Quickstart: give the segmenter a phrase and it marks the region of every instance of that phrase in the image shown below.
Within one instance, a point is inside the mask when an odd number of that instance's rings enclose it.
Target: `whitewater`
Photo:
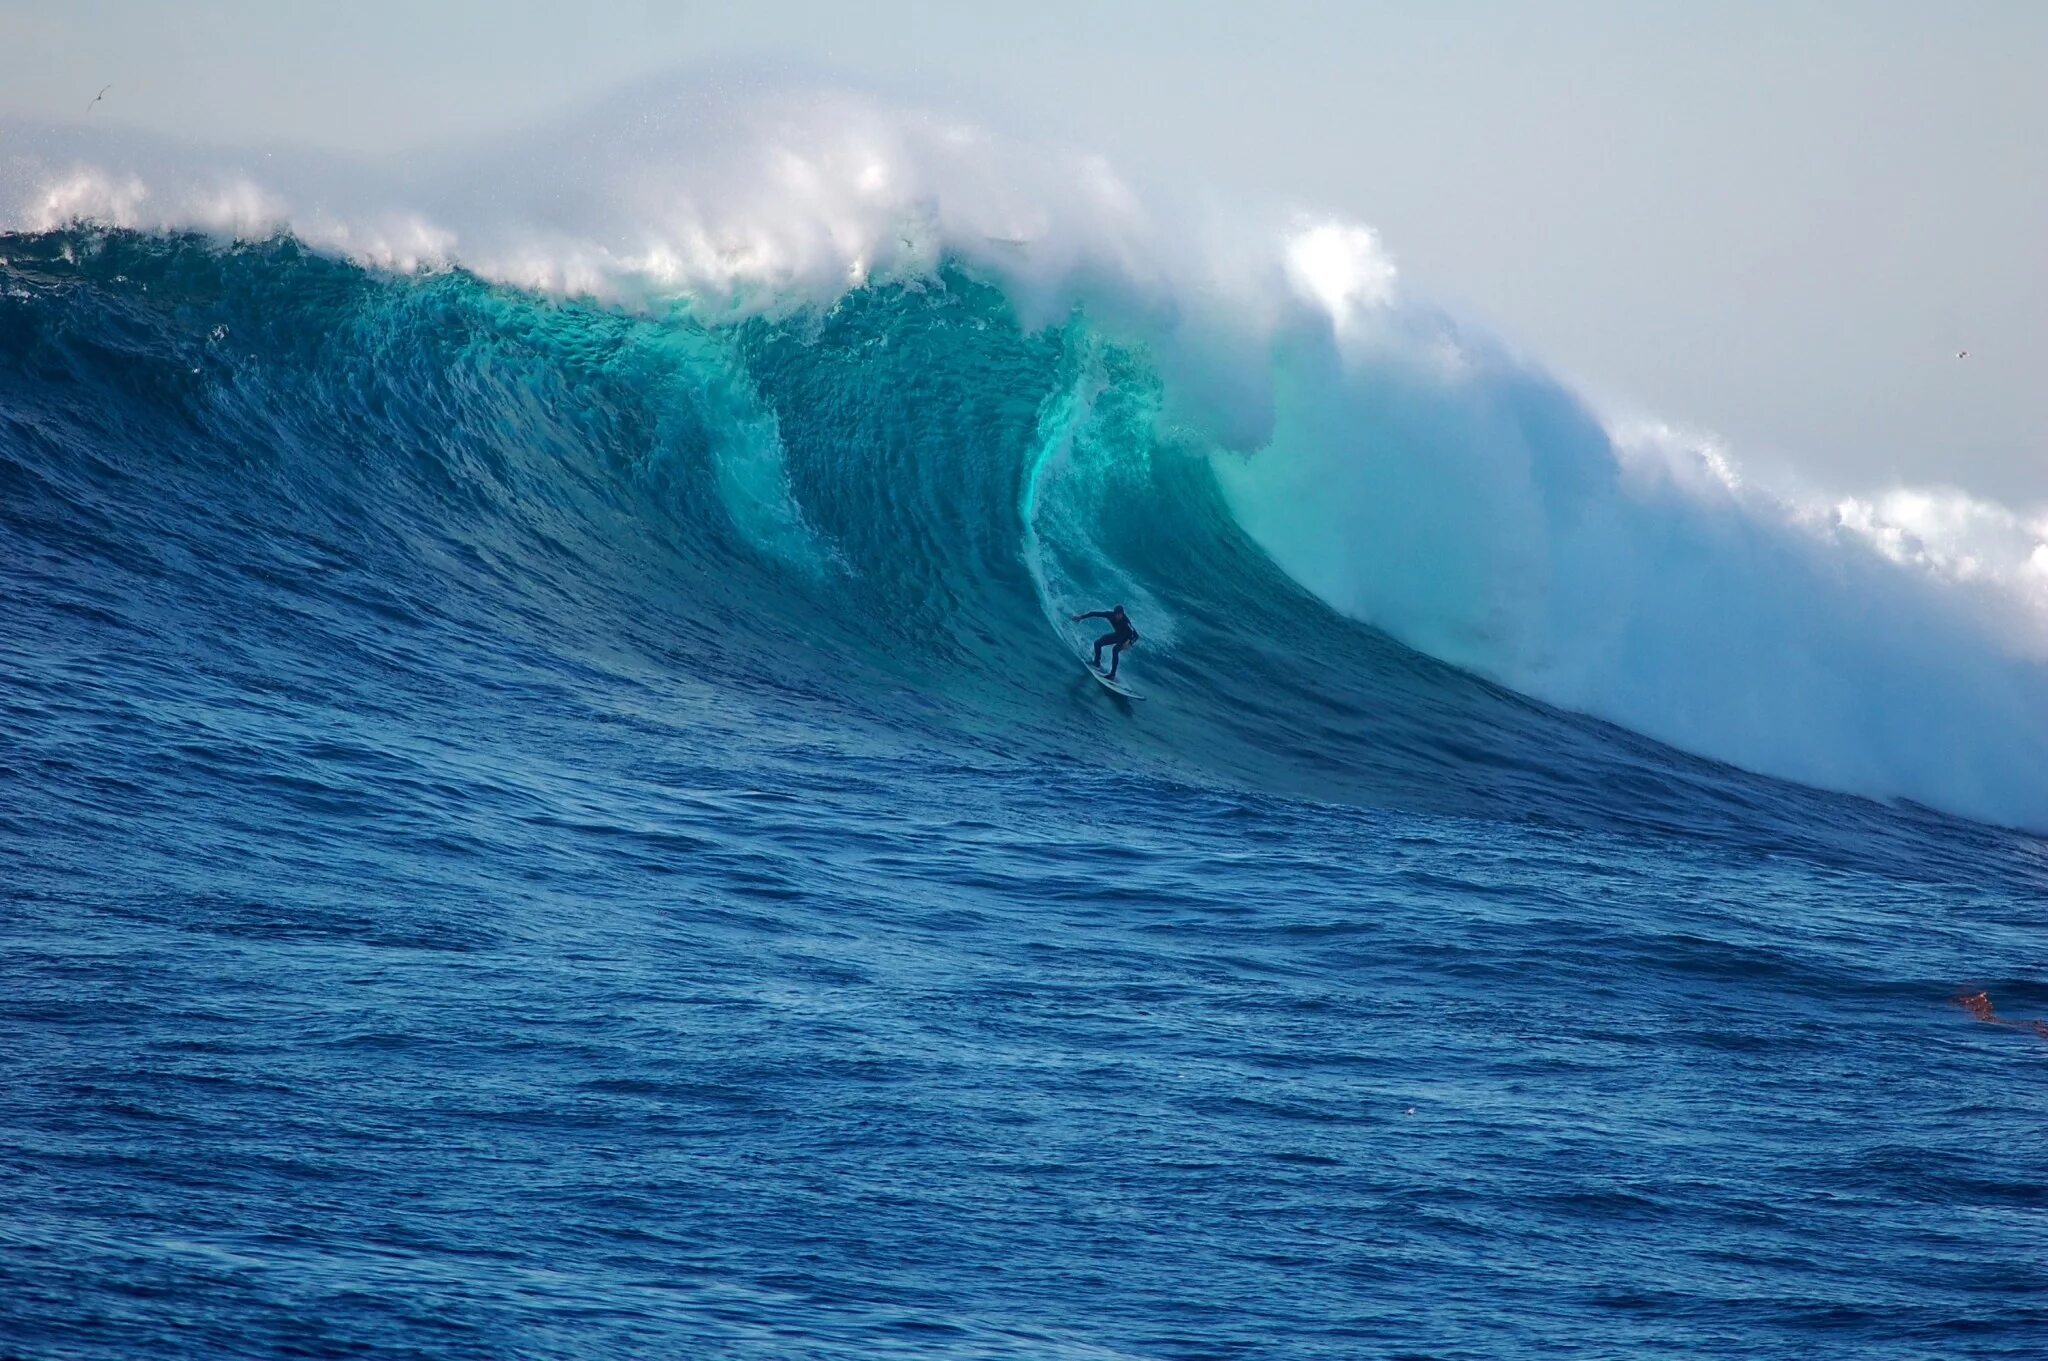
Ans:
[[[2039,908],[2048,873],[2048,517],[1936,487],[1801,497],[1754,485],[1715,440],[1598,411],[1505,341],[1431,303],[1366,224],[1141,184],[1100,158],[840,90],[640,91],[569,121],[388,173],[319,159],[48,128],[0,130],[0,1001],[10,1029],[0,1127],[13,1204],[0,1214],[0,1355],[1362,1357],[1366,1355],[2032,1356],[2044,1318]],[[1130,707],[1081,674],[1069,615],[1122,601],[1139,624]]]

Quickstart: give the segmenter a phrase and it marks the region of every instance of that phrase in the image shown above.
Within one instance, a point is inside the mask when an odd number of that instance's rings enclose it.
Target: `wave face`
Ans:
[[[1540,372],[1405,295],[1369,233],[1340,223],[1289,223],[1258,248],[1151,208],[1085,159],[1010,177],[963,131],[833,108],[831,137],[808,116],[733,127],[677,181],[610,147],[560,199],[502,159],[497,210],[425,189],[243,182],[234,171],[50,151],[8,183],[0,257],[0,858],[0,1141],[15,1151],[0,1266],[0,1347],[37,1355],[1076,1357],[1904,1353],[1964,1330],[1987,1356],[2037,1350],[2041,1265],[1953,1230],[2038,1208],[2038,1127],[2040,841],[1994,824],[2048,825],[2027,523],[1983,509],[1944,532],[1925,502],[1803,510],[1751,494],[1714,456],[1663,436],[1620,439]],[[1142,631],[1125,704],[1082,675],[1074,613],[1123,601]]]
[[[571,648],[589,664],[685,675],[725,697],[803,695],[892,742],[996,745],[1027,758],[1102,759],[1179,776],[1373,805],[1609,827],[1773,826],[1788,839],[1826,838],[1847,818],[1861,837],[1900,818],[1850,800],[1816,820],[1810,794],[1686,756],[1436,661],[1331,607],[1439,631],[1446,651],[1485,649],[1487,622],[1457,617],[1511,549],[1456,544],[1446,489],[1388,478],[1374,506],[1308,456],[1283,382],[1273,449],[1247,459],[1167,416],[1172,401],[1152,356],[1074,313],[1062,325],[1027,331],[1001,289],[951,265],[928,279],[857,290],[823,311],[705,323],[680,307],[654,315],[536,296],[454,271],[411,278],[372,275],[284,240],[223,250],[204,240],[76,230],[11,240],[8,262],[15,359],[38,382],[10,397],[15,534],[66,543],[111,515],[104,542],[166,561],[191,633],[212,637],[247,626],[223,600],[219,619],[197,603],[255,581],[288,637],[326,630],[337,657],[401,644],[405,631],[365,641],[329,594],[447,646]],[[1067,615],[1125,601],[1145,632],[1131,668],[1160,699],[1139,722],[1096,704],[1072,654],[1088,632]],[[1580,459],[1607,446],[1579,411],[1546,389],[1535,398],[1536,454]],[[1512,635],[1522,623],[1504,601],[1492,626]],[[1442,393],[1405,399],[1441,420]],[[77,609],[105,609],[82,584]]]

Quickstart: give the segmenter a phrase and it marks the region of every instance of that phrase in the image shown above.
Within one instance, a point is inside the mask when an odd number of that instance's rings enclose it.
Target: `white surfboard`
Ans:
[[[1146,697],[1129,688],[1123,678],[1112,679],[1104,672],[1095,667],[1085,654],[1079,658],[1091,676],[1108,691],[1134,701],[1143,701]]]

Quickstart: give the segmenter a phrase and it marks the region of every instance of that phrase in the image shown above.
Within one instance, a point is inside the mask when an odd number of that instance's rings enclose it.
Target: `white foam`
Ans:
[[[1433,327],[1414,309],[1387,321],[1368,351],[1332,332],[1327,355],[1295,354],[1283,374],[1273,443],[1253,459],[1223,461],[1219,471],[1241,519],[1280,564],[1336,607],[1444,658],[1564,707],[1599,715],[1686,749],[1806,783],[1882,797],[1908,797],[1980,818],[2048,828],[2048,645],[2042,520],[1943,492],[1897,490],[1875,498],[1798,501],[1748,485],[1725,450],[1656,425],[1605,423],[1549,380],[1492,345]]]

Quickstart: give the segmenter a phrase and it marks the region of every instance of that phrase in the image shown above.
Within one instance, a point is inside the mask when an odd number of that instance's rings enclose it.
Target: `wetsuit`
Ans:
[[[1075,616],[1076,621],[1099,617],[1110,622],[1113,631],[1099,638],[1094,644],[1093,665],[1099,670],[1101,666],[1101,652],[1106,647],[1112,648],[1112,657],[1107,676],[1114,680],[1122,652],[1140,638],[1121,605],[1109,611],[1094,611]]]

